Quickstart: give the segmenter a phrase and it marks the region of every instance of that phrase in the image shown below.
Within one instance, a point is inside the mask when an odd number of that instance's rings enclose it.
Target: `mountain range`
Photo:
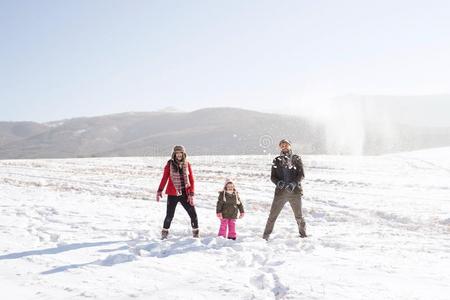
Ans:
[[[184,144],[190,155],[212,155],[273,154],[278,152],[277,145],[281,138],[290,138],[296,151],[306,154],[379,154],[445,146],[450,146],[450,126],[433,127],[391,123],[387,126],[383,121],[367,120],[348,115],[344,115],[331,121],[317,120],[298,116],[258,112],[243,108],[207,108],[189,112],[175,111],[171,109],[154,112],[132,112],[92,117],[83,117],[44,123],[30,122],[0,122],[0,159],[49,158],[135,156],[168,156],[174,144]],[[355,120],[349,123],[344,120]]]

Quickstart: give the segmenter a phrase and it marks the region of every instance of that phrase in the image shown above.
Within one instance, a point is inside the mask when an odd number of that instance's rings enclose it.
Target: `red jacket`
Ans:
[[[177,193],[174,185],[170,176],[170,162],[168,162],[165,167],[164,169],[163,176],[160,183],[158,190],[158,192],[162,192],[166,186],[167,180],[168,182],[165,194],[172,196],[177,196]],[[186,188],[186,193],[189,195],[194,195],[194,177],[192,171],[191,166],[189,162],[187,162],[188,172],[189,170],[189,176],[190,186]]]

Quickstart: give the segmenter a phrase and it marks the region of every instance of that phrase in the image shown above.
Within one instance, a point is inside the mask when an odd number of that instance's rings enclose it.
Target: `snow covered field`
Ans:
[[[191,239],[188,216],[181,206],[177,207],[169,240],[159,240],[166,202],[155,202],[155,193],[166,158],[115,158],[0,161],[0,288],[4,299],[237,299],[449,299],[450,288],[450,148],[374,157],[330,156],[303,156],[306,174],[303,205],[309,238],[298,239],[293,214],[288,204],[284,209],[269,242],[260,239],[275,189],[269,179],[271,156],[190,157],[197,182],[197,206],[201,231],[201,239]],[[216,237],[219,223],[215,215],[217,193],[226,177],[236,178],[247,215],[237,222],[238,240],[234,241]]]

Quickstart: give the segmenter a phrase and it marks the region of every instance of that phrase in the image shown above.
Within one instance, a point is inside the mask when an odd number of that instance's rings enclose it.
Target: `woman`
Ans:
[[[159,202],[162,197],[162,193],[167,183],[166,194],[168,195],[166,216],[164,222],[161,234],[161,239],[166,239],[168,236],[170,225],[174,216],[175,210],[178,203],[180,202],[190,217],[193,235],[194,239],[199,237],[198,219],[194,205],[194,178],[190,164],[185,157],[187,157],[185,149],[183,146],[174,146],[172,156],[165,166],[163,176],[157,192],[157,201]]]

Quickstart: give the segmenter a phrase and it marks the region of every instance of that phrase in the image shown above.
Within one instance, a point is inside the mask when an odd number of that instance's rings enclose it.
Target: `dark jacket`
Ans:
[[[283,159],[281,155],[276,157],[273,161],[271,171],[271,181],[276,185],[280,181],[285,181],[285,184],[294,183],[299,185],[293,191],[297,193],[302,193],[301,182],[304,178],[305,174],[304,173],[303,164],[300,156],[293,154],[292,157],[292,168],[284,167],[282,163]]]
[[[234,192],[231,194],[229,194],[223,191],[222,190],[219,194],[216,209],[216,213],[222,213],[223,218],[230,219],[237,219],[238,215],[238,210],[240,213],[244,213],[244,208],[238,193]],[[224,193],[225,195],[225,200],[224,197]]]

